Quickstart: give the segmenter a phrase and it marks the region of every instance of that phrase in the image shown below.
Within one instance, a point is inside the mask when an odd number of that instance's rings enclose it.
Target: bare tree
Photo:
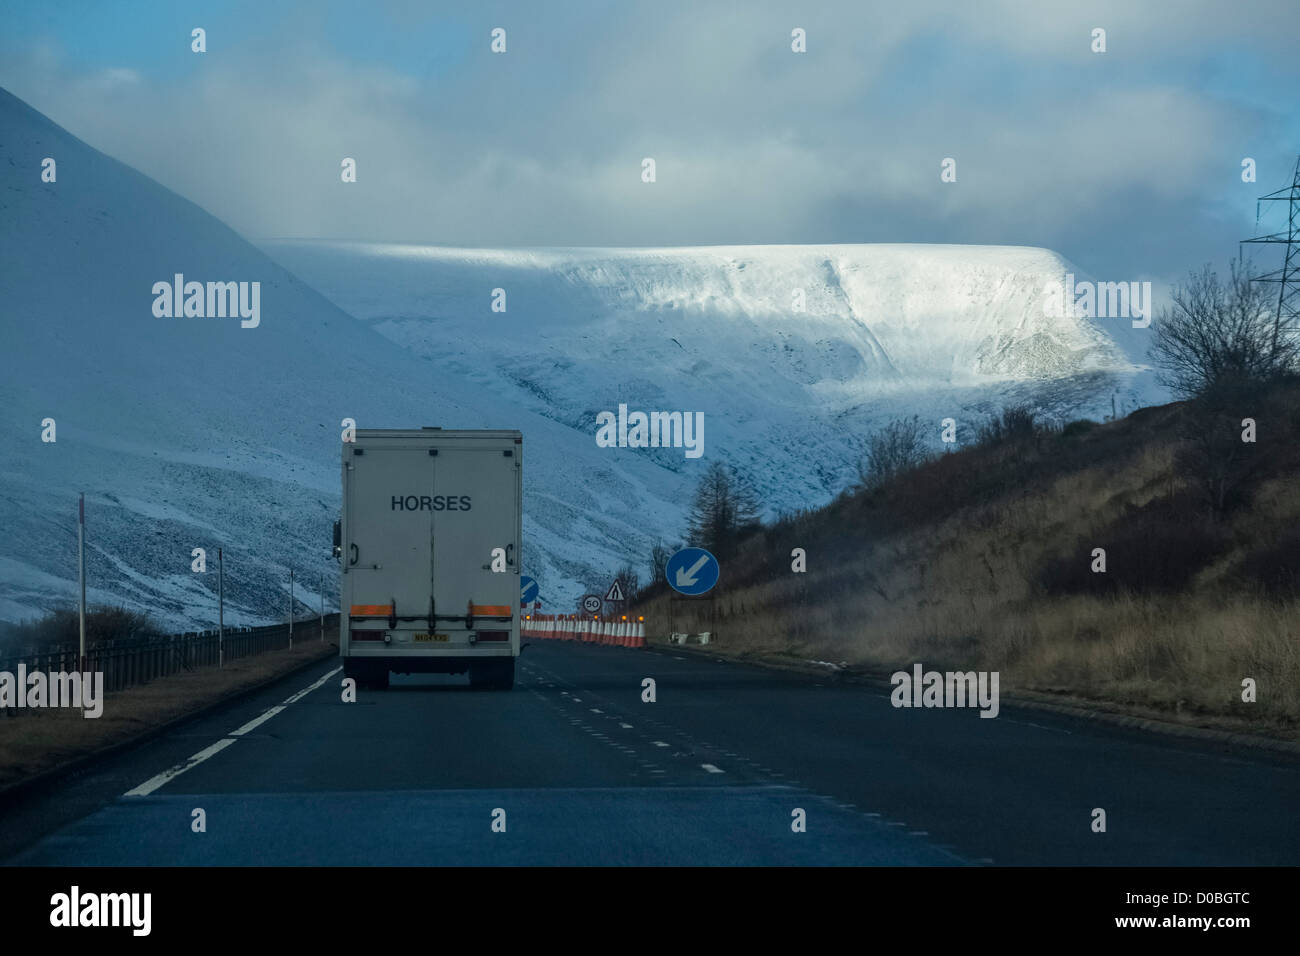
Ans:
[[[880,487],[897,476],[919,465],[925,460],[924,429],[919,417],[915,416],[895,419],[868,439],[865,453],[858,463],[859,488],[873,490]]]
[[[666,565],[671,555],[669,548],[665,546],[661,540],[656,540],[651,550],[650,562],[651,566],[651,584],[660,584],[667,582],[666,571]]]
[[[625,564],[616,571],[614,578],[622,590],[625,601],[630,604],[636,601],[640,593],[639,576],[631,564]]]
[[[1250,280],[1250,262],[1232,262],[1229,281],[1223,282],[1208,263],[1199,273],[1190,273],[1187,282],[1171,292],[1172,306],[1160,311],[1150,352],[1158,371],[1157,379],[1182,398],[1201,396],[1221,386],[1236,388],[1245,383],[1263,384],[1296,369],[1298,356],[1297,330],[1291,321],[1274,313],[1268,288]]]

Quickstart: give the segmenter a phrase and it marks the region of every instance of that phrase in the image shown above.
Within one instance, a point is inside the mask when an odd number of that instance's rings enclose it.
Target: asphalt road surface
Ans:
[[[62,865],[473,864],[1294,865],[1300,862],[1300,763],[1283,757],[1230,755],[1225,749],[1003,706],[997,719],[979,719],[977,710],[894,709],[884,690],[673,652],[533,641],[523,654],[514,692],[471,691],[463,677],[395,676],[389,691],[361,691],[355,704],[341,701],[339,664],[333,658],[8,808],[0,822],[0,858],[9,864]],[[1106,810],[1107,832],[1092,832],[1093,808]],[[641,699],[647,676],[656,682],[656,702]],[[203,810],[206,832],[194,832],[195,809]]]

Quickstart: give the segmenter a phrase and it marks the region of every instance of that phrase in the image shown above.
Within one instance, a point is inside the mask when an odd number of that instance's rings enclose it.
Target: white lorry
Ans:
[[[427,428],[404,430],[358,429],[354,441],[342,445],[342,516],[334,530],[334,555],[341,563],[339,648],[345,675],[365,686],[387,688],[390,673],[469,673],[471,686],[511,689],[520,645],[520,575],[522,491],[522,435],[514,430],[456,430]]]

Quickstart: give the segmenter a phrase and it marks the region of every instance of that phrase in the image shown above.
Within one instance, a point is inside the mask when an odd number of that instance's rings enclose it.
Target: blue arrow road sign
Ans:
[[[536,600],[539,588],[536,580],[528,576],[522,576],[520,580],[521,584],[521,604],[529,604]]]
[[[687,595],[698,595],[706,593],[718,583],[720,568],[717,560],[709,551],[699,548],[690,547],[679,550],[668,561],[665,569],[668,582],[678,592]]]

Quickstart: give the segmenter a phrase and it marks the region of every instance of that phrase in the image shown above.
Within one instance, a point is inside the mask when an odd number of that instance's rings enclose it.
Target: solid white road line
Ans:
[[[133,789],[126,792],[123,796],[146,796],[194,766],[208,759],[235,742],[236,738],[226,737],[193,755],[184,763],[176,766],[153,777]]]
[[[138,786],[126,792],[123,796],[146,796],[160,788],[181,774],[207,760],[235,742],[237,738],[250,731],[322,685],[342,668],[335,668],[311,685],[288,698],[282,705],[274,706],[258,717],[248,722],[222,739],[188,758],[185,762],[154,776]]]
[[[335,674],[341,671],[341,667],[332,670],[311,685],[288,698],[283,702],[285,706],[289,705],[295,702],[321,686],[331,677]]]

